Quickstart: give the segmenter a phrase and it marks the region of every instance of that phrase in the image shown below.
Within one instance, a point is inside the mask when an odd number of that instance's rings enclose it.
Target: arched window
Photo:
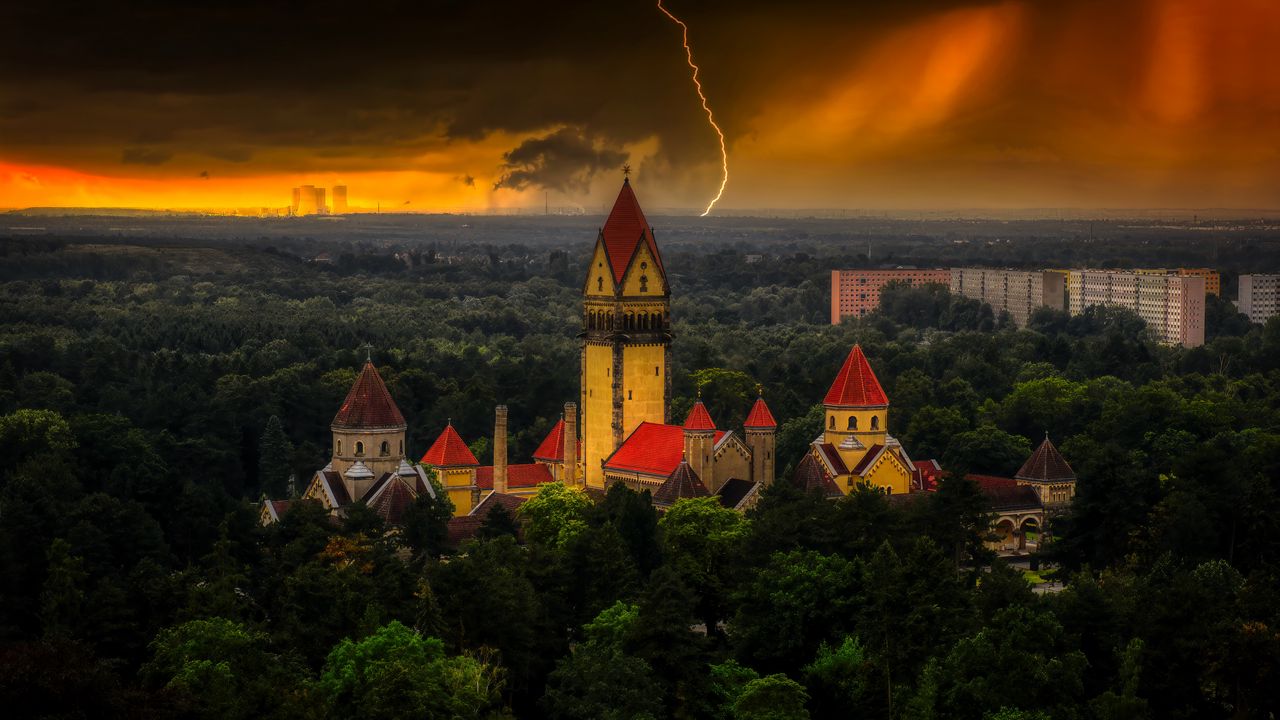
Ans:
[[[364,446],[362,442],[357,442],[355,448],[355,456],[360,457],[364,456]]]
[[[341,456],[342,452],[342,444],[341,440],[337,440],[336,443],[336,454]]]
[[[873,416],[871,420],[871,430],[879,430],[879,416]]]
[[[640,290],[642,293],[647,292],[648,287],[647,286],[648,280],[647,275],[642,275],[640,278]]]
[[[847,424],[847,430],[857,431],[857,420],[856,416],[849,416]]]
[[[602,292],[603,288],[603,281],[602,277],[598,277],[597,282],[597,289]]]
[[[389,443],[386,441],[382,441],[380,448],[380,456],[387,456],[390,454]]]
[[[402,439],[399,443],[399,454],[402,455],[404,454],[404,444]]]
[[[835,418],[834,416],[830,416],[829,421],[829,429],[835,430]]]

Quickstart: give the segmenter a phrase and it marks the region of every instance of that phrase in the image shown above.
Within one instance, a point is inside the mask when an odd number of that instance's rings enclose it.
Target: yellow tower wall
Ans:
[[[623,349],[623,375],[622,392],[623,414],[623,438],[627,436],[642,422],[664,423],[666,408],[665,376],[666,372],[666,347],[653,343],[652,345],[626,345]]]
[[[583,457],[586,484],[592,487],[603,488],[604,478],[601,462],[616,449],[612,426],[613,404],[612,371],[612,346],[605,344],[588,343],[584,346],[581,386]]]

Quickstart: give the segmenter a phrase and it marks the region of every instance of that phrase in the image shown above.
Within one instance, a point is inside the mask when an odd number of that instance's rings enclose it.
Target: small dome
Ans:
[[[346,471],[345,476],[349,479],[353,480],[374,478],[374,473],[361,461],[357,461]]]

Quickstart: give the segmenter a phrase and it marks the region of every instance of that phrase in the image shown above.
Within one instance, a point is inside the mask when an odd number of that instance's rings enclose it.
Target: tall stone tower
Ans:
[[[847,468],[855,468],[872,447],[885,445],[887,438],[888,399],[859,345],[854,345],[839,373],[824,399],[825,421],[824,442],[834,445]]]
[[[586,486],[599,488],[604,486],[602,463],[641,422],[667,423],[671,379],[669,361],[670,329],[670,294],[663,263],[652,231],[642,212],[628,179],[624,179],[619,195],[598,237],[584,284],[581,371],[581,394],[583,457]]]
[[[751,450],[751,480],[766,485],[772,484],[774,480],[777,424],[763,397],[763,389],[758,389],[760,394],[744,422],[745,439]]]

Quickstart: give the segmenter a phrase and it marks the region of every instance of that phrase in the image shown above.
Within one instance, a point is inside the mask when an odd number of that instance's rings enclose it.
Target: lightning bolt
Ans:
[[[706,113],[710,125],[717,133],[722,163],[722,180],[716,195],[709,203],[701,216],[706,217],[721,198],[728,181],[727,151],[724,134],[716,122],[712,111],[699,80],[699,67],[694,61],[688,38],[688,26],[681,20],[664,7],[661,0],[657,0],[657,8],[665,15],[682,29],[682,41],[686,54],[687,62],[692,71],[692,79],[703,109]]]

